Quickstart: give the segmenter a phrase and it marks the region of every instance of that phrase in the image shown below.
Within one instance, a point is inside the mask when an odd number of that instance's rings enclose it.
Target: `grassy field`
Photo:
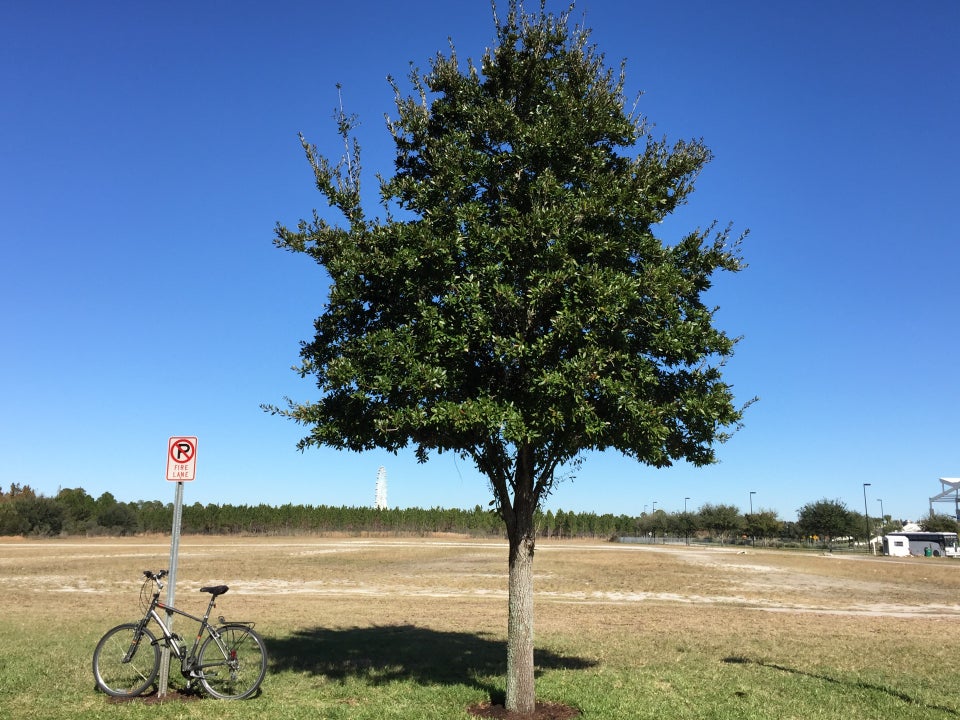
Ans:
[[[184,537],[180,547],[176,605],[198,614],[206,604],[200,585],[226,582],[231,588],[216,609],[228,619],[253,620],[267,643],[271,665],[259,697],[237,702],[175,697],[158,704],[141,701],[116,702],[95,691],[90,664],[94,644],[108,627],[137,618],[141,570],[168,567],[169,537],[48,541],[0,539],[0,718],[198,718],[468,719],[468,705],[502,698],[505,667],[506,544],[459,539],[217,538]],[[960,561],[928,558],[902,559],[753,550],[540,542],[536,557],[538,698],[578,706],[584,718],[608,719],[871,720],[894,718],[929,720],[960,717],[960,690],[955,686],[955,633],[960,621]],[[185,687],[178,674],[170,680],[174,691]],[[179,618],[178,631],[193,629]]]

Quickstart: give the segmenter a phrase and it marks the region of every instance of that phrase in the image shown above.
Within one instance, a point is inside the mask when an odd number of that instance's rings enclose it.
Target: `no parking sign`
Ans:
[[[197,441],[197,437],[169,437],[168,446],[166,478],[169,481],[179,482],[195,480]]]

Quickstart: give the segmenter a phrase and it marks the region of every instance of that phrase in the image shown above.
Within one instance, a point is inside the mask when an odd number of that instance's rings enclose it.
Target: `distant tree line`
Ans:
[[[867,519],[838,500],[823,499],[799,508],[797,522],[782,521],[774,511],[761,509],[743,514],[735,505],[705,504],[696,511],[642,513],[637,516],[565,511],[538,512],[536,523],[540,538],[632,539],[649,542],[686,539],[724,543],[795,543],[831,546],[841,543],[862,543],[869,528],[871,537],[901,529],[902,522],[888,517]],[[293,505],[225,505],[196,503],[182,507],[182,533],[189,534],[287,535],[335,533],[433,534],[447,533],[489,537],[505,537],[502,521],[494,512],[478,505],[471,510],[434,508],[378,509],[371,507]],[[62,536],[129,535],[171,532],[174,504],[157,501],[120,502],[109,492],[95,499],[81,488],[59,490],[54,498],[35,493],[29,486],[11,485],[8,492],[0,491],[0,535],[45,537]],[[958,531],[958,522],[949,516],[932,515],[920,523],[925,530]]]

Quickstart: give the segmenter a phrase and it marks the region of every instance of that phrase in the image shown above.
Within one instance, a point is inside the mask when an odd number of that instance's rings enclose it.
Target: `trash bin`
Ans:
[[[926,547],[924,551],[924,556],[927,557],[931,557],[932,555],[932,550],[930,547]]]

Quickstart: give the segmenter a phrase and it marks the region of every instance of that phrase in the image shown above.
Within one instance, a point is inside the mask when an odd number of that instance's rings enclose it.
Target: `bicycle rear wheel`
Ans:
[[[199,651],[199,679],[203,687],[211,696],[222,699],[244,699],[255,693],[264,679],[267,667],[267,653],[263,641],[250,627],[240,624],[228,624],[212,630]],[[216,638],[212,633],[217,632]]]
[[[153,634],[145,627],[137,638],[139,623],[126,623],[118,626],[108,631],[97,644],[93,656],[93,671],[97,686],[104,692],[115,697],[134,697],[140,695],[150,687],[157,678],[160,662],[160,649]]]

